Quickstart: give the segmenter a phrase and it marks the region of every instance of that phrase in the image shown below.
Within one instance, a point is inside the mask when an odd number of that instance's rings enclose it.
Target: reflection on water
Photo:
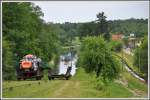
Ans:
[[[60,57],[59,70],[59,74],[65,74],[69,65],[70,67],[72,65],[71,75],[73,76],[76,72],[76,65],[77,59],[77,55],[74,56],[70,61],[66,62],[64,61],[65,55],[61,55]]]

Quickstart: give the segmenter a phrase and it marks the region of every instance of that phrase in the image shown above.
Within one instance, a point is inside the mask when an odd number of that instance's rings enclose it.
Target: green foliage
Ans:
[[[5,37],[3,37],[3,40],[2,45],[3,43],[2,48],[3,54],[2,55],[3,59],[2,60],[3,63],[2,64],[3,68],[2,66],[3,73],[3,77],[1,78],[6,79],[12,79],[12,76],[15,76],[14,68],[15,70],[14,64],[15,66],[13,58],[13,54],[11,50],[12,50],[11,45],[11,44],[8,40],[7,41]]]
[[[53,24],[58,27],[57,28],[57,29],[59,33],[59,38],[61,42],[61,45],[65,46],[69,46],[71,41],[72,40],[78,35],[77,32],[78,32],[77,25],[76,23],[72,23],[66,22],[62,24]]]
[[[80,63],[79,65],[84,67],[86,71],[86,72],[91,73],[91,72],[95,72],[97,77],[100,77],[103,81],[107,81],[112,80],[118,76],[119,70],[119,63],[117,59],[112,55],[110,50],[107,44],[102,37],[98,36],[100,37],[89,37],[85,38],[82,44],[79,58],[79,63]]]
[[[56,55],[59,54],[59,48],[60,44],[59,46],[58,36],[57,27],[53,25],[48,23],[49,24],[43,24],[42,31],[40,35],[39,33],[39,41],[40,39],[39,47],[41,50],[41,55],[43,56],[41,56],[44,61],[48,61],[52,59],[53,57],[54,52]]]
[[[41,11],[40,7],[36,6],[33,4],[29,2],[24,2],[20,3],[16,2],[5,2],[7,3],[3,3],[3,14],[2,19],[3,17],[3,37],[6,37],[3,42],[3,60],[3,66],[4,72],[3,76],[7,75],[5,74],[9,75],[9,73],[7,70],[9,70],[11,71],[10,72],[15,73],[15,67],[18,66],[18,63],[20,59],[22,59],[23,56],[27,54],[33,54],[41,58],[44,62],[48,62],[53,58],[54,54],[58,56],[59,54],[59,41],[57,27],[49,23],[45,23],[41,18],[43,15],[42,11]],[[14,75],[10,75],[10,77],[14,77]],[[9,49],[10,47],[10,42],[11,44],[11,49]],[[12,66],[7,66],[10,65]],[[9,69],[14,69],[12,70]],[[6,79],[8,78],[3,78]],[[7,42],[6,40],[7,38]]]
[[[117,41],[113,40],[109,42],[109,46],[111,49],[112,50],[118,52],[120,52],[122,48],[123,44],[123,42],[121,41]]]
[[[145,80],[147,81],[148,79],[148,40],[147,36],[145,36],[143,42],[140,47],[135,50],[134,59],[134,65],[137,66],[144,75]]]
[[[40,40],[38,38],[38,34],[42,33],[41,32],[41,26],[42,22],[40,18],[40,17],[42,14],[41,9],[37,6],[32,5],[34,4],[28,3],[17,3],[13,2],[15,3],[3,3],[3,36],[5,36],[9,39],[8,40],[14,43],[13,48],[13,52],[17,54],[19,58],[20,58],[26,54],[30,53],[37,54],[41,51],[40,50],[38,46]]]
[[[99,13],[95,16],[97,16],[97,20],[95,21],[90,22],[86,23],[79,24],[78,28],[78,32],[81,33],[79,35],[81,38],[87,36],[93,36],[104,35],[104,38],[108,40],[109,40],[110,36],[108,30],[108,24],[106,19],[106,15],[105,17],[104,12],[100,12],[102,13]]]
[[[97,35],[102,34],[107,37],[105,38],[108,39],[109,39],[110,35],[110,33],[113,34],[119,33],[123,33],[125,36],[129,36],[129,34],[134,33],[136,37],[143,37],[147,32],[148,34],[148,19],[133,19],[133,18],[125,20],[112,20],[106,21],[106,16],[102,15],[102,13],[99,13],[99,17],[100,16],[103,18],[98,17],[98,19],[96,23],[95,21],[84,23],[78,23],[77,26],[78,36],[80,36],[80,38],[87,36],[93,36]]]
[[[129,37],[129,34],[134,33],[136,37],[142,37],[148,33],[148,19],[139,19],[129,18],[131,19],[123,20],[118,20],[108,21],[109,28],[108,26],[108,28],[109,32],[114,34],[117,33],[122,33],[127,36],[128,35]]]
[[[96,15],[98,19],[97,22],[98,20],[97,24],[98,24],[96,29],[96,33],[98,34],[102,33],[100,34],[104,34],[104,38],[108,40],[109,40],[110,36],[108,30],[108,24],[106,20],[107,17],[104,15],[104,12],[100,12],[102,13],[99,13]]]

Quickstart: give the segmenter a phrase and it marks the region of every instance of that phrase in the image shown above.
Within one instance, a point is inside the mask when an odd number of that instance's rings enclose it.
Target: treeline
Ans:
[[[136,37],[145,37],[143,36],[148,34],[148,19],[136,19],[132,18],[130,19],[124,20],[120,20],[108,21],[109,25],[109,27],[110,33],[114,34],[117,33],[123,33],[125,35],[133,34],[134,33]]]
[[[8,3],[3,3],[2,8],[2,15],[3,23],[2,21],[3,26],[2,35],[3,35],[2,46],[2,52],[3,50],[2,57],[3,57],[2,61],[3,79],[11,79],[15,78],[15,70],[18,65],[19,60],[24,56],[27,54],[33,54],[39,57],[44,61],[47,62],[53,59],[57,60],[59,53],[60,42],[58,40],[59,36],[58,35],[57,27],[48,23],[45,23],[42,19],[43,14],[40,7],[36,6],[32,3],[27,3],[29,2],[24,3],[10,2],[12,3],[6,2]]]
[[[65,36],[69,38],[72,34],[72,36],[77,36],[81,38],[87,36],[95,36],[105,33],[109,35],[106,35],[110,38],[111,35],[114,34],[124,34],[125,36],[129,36],[129,35],[134,33],[136,37],[143,37],[148,34],[148,19],[135,19],[133,18],[125,20],[112,20],[106,21],[106,15],[105,17],[103,13],[104,22],[101,24],[99,24],[100,20],[99,19],[95,21],[84,23],[71,23],[67,22],[63,24],[56,24],[62,29],[63,29],[64,32],[61,32],[65,34],[62,36],[66,37]]]
[[[80,37],[78,38],[82,39],[82,37],[90,36],[94,36],[103,35],[105,34],[105,38],[110,39],[111,35],[114,34],[124,34],[125,36],[129,36],[129,35],[134,33],[136,37],[143,37],[148,34],[148,19],[135,19],[133,18],[125,20],[112,20],[107,21],[107,17],[104,14],[104,12],[96,14],[97,20],[89,22],[83,23],[74,23],[66,22],[62,24],[58,23],[49,23],[52,25],[56,26],[59,34],[59,38],[63,46],[64,45],[70,45],[70,41],[76,37]]]

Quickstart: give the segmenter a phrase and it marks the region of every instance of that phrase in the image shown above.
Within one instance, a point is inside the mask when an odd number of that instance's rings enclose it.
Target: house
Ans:
[[[129,48],[133,49],[140,46],[141,44],[141,38],[138,38],[134,35],[136,34],[130,34],[129,39],[128,37],[128,42]]]
[[[112,36],[112,40],[120,40],[124,37],[123,36],[122,34],[115,34],[113,35]]]

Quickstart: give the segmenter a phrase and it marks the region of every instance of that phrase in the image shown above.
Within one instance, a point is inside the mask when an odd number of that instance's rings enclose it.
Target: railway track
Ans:
[[[125,69],[136,78],[143,82],[145,82],[145,81],[142,76],[141,76],[130,67],[129,65],[123,58],[116,54],[113,55],[117,56],[120,60],[121,58],[121,60],[124,64]]]

